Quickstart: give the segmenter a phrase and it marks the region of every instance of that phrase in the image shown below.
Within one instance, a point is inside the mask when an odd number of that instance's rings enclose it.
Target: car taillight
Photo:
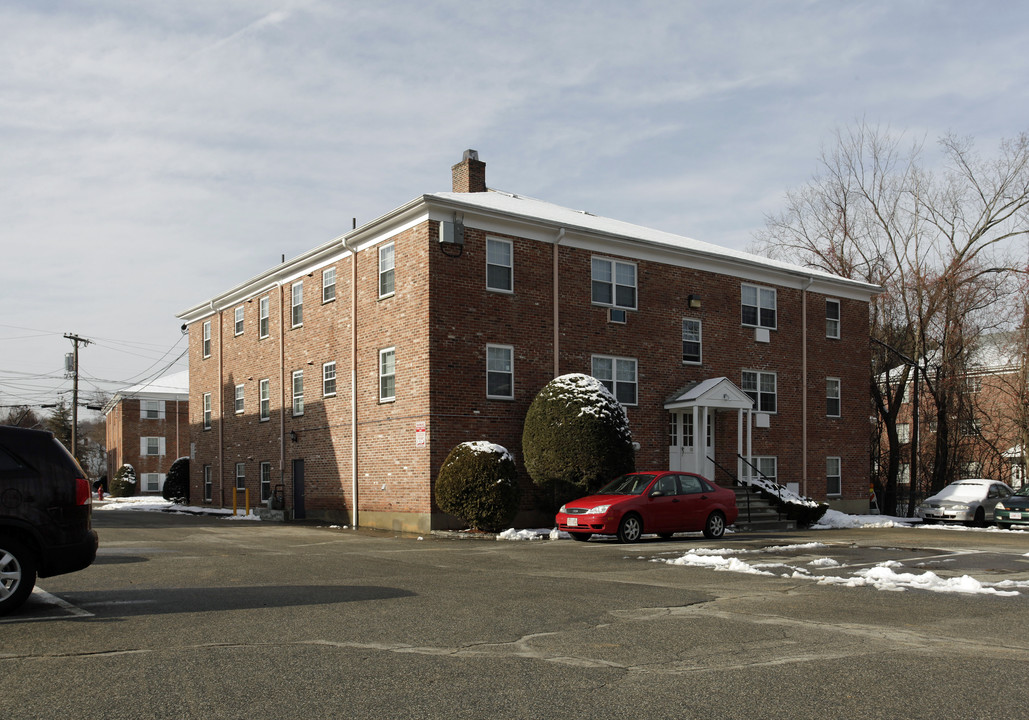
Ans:
[[[85,478],[79,477],[75,479],[75,505],[85,505],[90,503],[92,498],[91,487],[88,481]]]

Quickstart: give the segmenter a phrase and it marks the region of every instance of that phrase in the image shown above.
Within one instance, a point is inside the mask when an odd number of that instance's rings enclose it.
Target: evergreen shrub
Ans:
[[[509,526],[518,509],[519,495],[516,467],[512,455],[504,447],[485,441],[461,443],[452,450],[442,465],[435,486],[436,500],[440,509],[461,519],[473,528],[488,531],[498,531]]]
[[[190,497],[190,488],[189,481],[190,465],[188,457],[183,457],[178,459],[172,464],[166,477],[162,490],[162,495],[164,499],[177,504],[188,504]]]
[[[126,497],[134,495],[136,490],[136,474],[134,468],[129,464],[124,464],[119,468],[110,484],[109,490],[111,495],[115,497]]]

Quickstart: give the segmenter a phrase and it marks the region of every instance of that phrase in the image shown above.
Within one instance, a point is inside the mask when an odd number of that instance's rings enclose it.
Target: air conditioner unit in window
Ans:
[[[614,323],[625,324],[627,320],[627,313],[625,310],[616,308],[609,308],[609,322]]]

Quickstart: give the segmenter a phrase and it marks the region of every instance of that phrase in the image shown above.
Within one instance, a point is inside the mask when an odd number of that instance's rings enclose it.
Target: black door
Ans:
[[[304,459],[296,459],[292,461],[293,487],[293,517],[296,519],[305,519],[306,513],[304,502]]]

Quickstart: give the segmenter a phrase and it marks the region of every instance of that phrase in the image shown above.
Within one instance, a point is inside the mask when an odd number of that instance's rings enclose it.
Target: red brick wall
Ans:
[[[125,464],[132,465],[136,472],[137,483],[141,483],[143,473],[159,473],[166,474],[175,460],[188,455],[190,438],[189,403],[185,401],[166,400],[165,419],[140,419],[140,398],[127,398],[117,403],[108,414],[106,420],[106,438],[108,454],[108,479],[113,478],[118,469]],[[140,437],[165,437],[166,454],[162,456],[141,456],[140,451]]]

